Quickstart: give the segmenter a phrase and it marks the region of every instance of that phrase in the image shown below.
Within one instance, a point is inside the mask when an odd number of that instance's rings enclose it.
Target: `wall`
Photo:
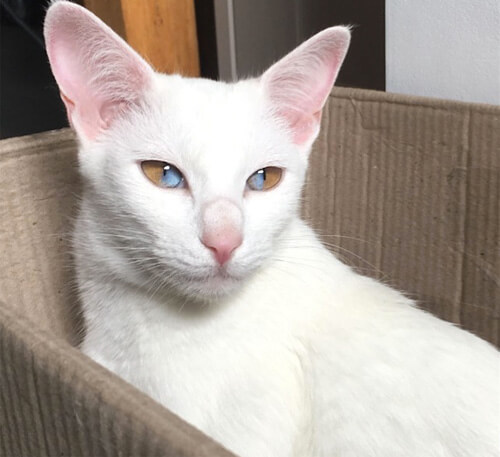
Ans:
[[[386,91],[484,103],[500,104],[500,0],[386,0]]]
[[[350,48],[338,78],[337,85],[383,90],[385,86],[385,55],[384,0],[214,0],[217,36],[217,50],[220,76],[224,81],[258,75],[270,65],[303,41],[321,30],[334,25],[344,24],[353,25],[353,34]]]

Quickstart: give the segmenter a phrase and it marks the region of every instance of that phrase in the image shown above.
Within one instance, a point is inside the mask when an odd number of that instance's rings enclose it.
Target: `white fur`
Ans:
[[[74,236],[74,251],[81,298],[87,329],[83,351],[242,457],[376,457],[491,457],[499,455],[500,400],[500,361],[497,351],[484,341],[422,311],[401,294],[373,280],[358,275],[328,252],[297,214],[311,140],[297,145],[288,125],[270,107],[269,88],[264,80],[251,80],[230,84],[155,74],[141,101],[93,140],[78,131],[82,141],[79,155],[85,190]],[[238,208],[238,224],[242,226],[243,240],[223,272],[200,239],[204,223],[201,209],[216,199],[227,199]],[[139,161],[155,159],[175,164],[185,175],[190,187],[182,190],[157,188],[142,174]],[[254,192],[245,189],[246,178],[265,165],[285,168],[281,184],[268,192]]]

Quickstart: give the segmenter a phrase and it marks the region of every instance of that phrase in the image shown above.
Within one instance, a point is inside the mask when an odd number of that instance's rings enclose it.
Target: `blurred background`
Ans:
[[[157,70],[229,81],[258,74],[305,39],[328,26],[345,24],[353,26],[352,44],[336,85],[485,103],[500,104],[500,0],[421,0],[417,1],[399,0],[77,0],[94,12],[144,56]],[[48,0],[0,0],[1,25],[0,46],[0,138],[23,135],[67,126],[66,115],[50,70],[44,48],[42,26]]]

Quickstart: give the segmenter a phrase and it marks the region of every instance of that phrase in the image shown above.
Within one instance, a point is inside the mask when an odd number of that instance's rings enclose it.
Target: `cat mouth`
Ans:
[[[170,274],[173,274],[173,282],[184,282],[188,283],[192,282],[199,283],[208,283],[216,281],[224,282],[225,281],[236,281],[242,278],[241,276],[229,271],[226,267],[215,266],[213,267],[201,268],[194,271],[187,271],[183,267],[182,269],[170,270]]]
[[[235,275],[230,273],[225,267],[217,267],[211,273],[201,280],[202,282],[203,280],[208,284],[224,284],[230,282],[238,282],[241,278]]]
[[[242,269],[237,265],[230,262],[224,265],[179,265],[178,264],[177,268],[170,266],[160,270],[156,266],[152,271],[159,281],[166,285],[167,287],[172,288],[184,295],[202,298],[208,298],[225,295],[235,290],[247,275],[246,269]]]
[[[215,268],[213,274],[212,272],[212,276],[216,278],[229,279],[235,278],[235,276],[229,272],[229,268],[224,265],[225,266],[219,266]]]
[[[226,271],[216,271],[208,275],[195,277],[192,276],[186,277],[184,282],[176,284],[177,288],[184,291],[186,295],[205,299],[209,299],[226,295],[235,290],[241,282],[241,278],[230,274]]]

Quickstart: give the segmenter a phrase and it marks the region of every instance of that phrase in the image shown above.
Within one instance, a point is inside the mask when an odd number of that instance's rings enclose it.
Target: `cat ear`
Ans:
[[[98,18],[84,8],[72,3],[63,1],[53,3],[48,10],[45,21],[44,30],[47,51],[52,70],[60,89],[61,95],[67,109],[69,119],[79,135],[91,141],[102,131],[109,127],[117,116],[129,107],[139,101],[142,94],[152,82],[153,69],[116,34]]]
[[[284,120],[292,133],[295,144],[311,144],[318,134],[322,109],[334,83],[349,46],[350,38],[349,28],[339,26],[327,29],[317,34],[302,44],[268,69],[261,77],[261,81],[269,98],[275,113]]]

